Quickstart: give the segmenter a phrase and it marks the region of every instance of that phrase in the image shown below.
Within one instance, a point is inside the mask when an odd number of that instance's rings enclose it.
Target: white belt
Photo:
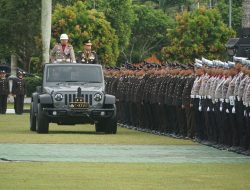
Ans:
[[[230,105],[234,106],[234,100],[235,100],[234,96],[229,96],[230,104]]]
[[[237,100],[240,101],[241,101],[241,97],[237,96]]]

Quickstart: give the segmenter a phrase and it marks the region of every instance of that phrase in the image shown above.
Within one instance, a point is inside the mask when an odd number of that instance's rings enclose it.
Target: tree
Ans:
[[[250,10],[249,12],[250,8],[250,0],[243,0],[242,5],[243,9],[242,24],[242,28],[250,28]]]
[[[130,40],[130,44],[126,51],[122,52],[124,56],[124,60],[128,62],[137,62],[141,61],[145,58],[156,52],[157,52],[161,49],[162,45],[167,43],[167,39],[165,35],[168,29],[173,26],[174,21],[160,10],[155,10],[154,8],[144,5],[134,5],[134,9],[136,16],[136,20],[133,26],[132,31],[132,36]]]
[[[11,54],[15,54],[17,56],[20,66],[24,68],[25,70],[29,70],[29,66],[30,62],[32,56],[39,54],[39,48],[37,45],[37,38],[40,33],[40,12],[41,4],[36,1],[38,0],[17,0],[19,1],[13,0],[0,0],[0,42],[1,40],[0,47],[0,57],[10,57]]]
[[[242,1],[240,0],[238,1],[232,1],[232,27],[235,31],[239,32],[241,29],[242,11]],[[229,22],[229,1],[227,0],[221,0],[220,2],[219,0],[215,7],[218,9],[222,17],[223,21],[227,26]]]
[[[51,30],[51,24],[52,6],[52,0],[42,0],[41,22],[42,40],[42,44],[43,48],[42,49],[43,57],[42,62],[43,64],[48,63],[49,63],[49,52],[50,48]]]
[[[234,36],[235,32],[224,24],[220,15],[217,9],[205,9],[204,7],[191,12],[185,12],[181,15],[177,15],[176,20],[176,28],[170,31],[167,35],[171,42],[169,45],[163,48],[162,52],[165,58],[169,60],[177,60],[183,63],[188,63],[193,62],[194,58],[198,58],[202,56],[206,57],[210,59],[221,59],[225,58],[226,53],[225,48],[225,44],[229,38]]]
[[[113,65],[116,64],[117,59],[119,51],[118,50],[118,38],[115,33],[114,29],[112,28],[110,24],[105,18],[104,14],[96,11],[97,10],[88,10],[86,4],[78,0],[73,6],[63,6],[59,4],[55,6],[54,12],[52,18],[52,46],[59,38],[60,34],[67,33],[73,46],[74,46],[75,52],[82,50],[83,42],[91,38],[94,47],[97,51],[100,61],[104,64],[109,64]]]
[[[128,46],[131,34],[131,29],[134,22],[135,17],[134,12],[132,6],[132,0],[113,0],[105,1],[105,0],[101,2],[99,7],[100,11],[103,11],[107,19],[111,24],[111,25],[115,30],[119,40],[119,48],[122,49],[126,48]]]

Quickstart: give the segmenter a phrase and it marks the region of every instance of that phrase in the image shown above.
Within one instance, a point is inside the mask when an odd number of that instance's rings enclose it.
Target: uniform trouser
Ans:
[[[239,146],[239,136],[241,125],[240,127],[238,123],[237,122],[237,117],[236,113],[233,113],[233,107],[235,110],[235,107],[231,105],[229,105],[229,124],[230,130],[228,135],[229,141],[229,145],[232,146]]]
[[[186,124],[187,124],[186,120],[186,116],[185,109],[182,109],[181,106],[176,106],[177,119],[178,123],[175,133],[183,136],[187,136],[187,128]]]
[[[203,126],[203,121],[204,121],[202,112],[200,110],[199,112],[199,107],[200,103],[199,105],[200,100],[197,98],[196,98],[192,101],[194,102],[193,104],[195,112],[194,111],[195,115],[195,124],[196,122],[195,136],[198,138],[203,139],[203,130],[202,132],[203,127],[202,124]]]
[[[15,113],[18,114],[22,114],[23,113],[24,99],[24,95],[16,95],[16,97],[14,99],[14,105]]]
[[[246,123],[245,121],[246,132],[247,136],[246,134],[246,143],[244,148],[248,149],[249,151],[250,149],[250,107],[247,107],[246,110],[246,117],[245,119]]]
[[[213,135],[216,142],[220,144],[223,144],[224,137],[223,124],[224,123],[223,120],[224,119],[223,116],[224,115],[223,112],[220,111],[220,102],[216,102],[214,105],[214,109],[215,117],[216,124],[213,130]]]
[[[145,128],[146,124],[145,119],[145,104],[143,103],[139,104],[141,105],[137,105],[140,106],[140,114],[139,118],[140,116],[139,121],[139,127],[141,128]]]
[[[167,133],[171,133],[172,131],[171,132],[173,124],[171,123],[172,121],[171,116],[172,118],[171,113],[172,113],[171,106],[166,104],[164,104],[165,106],[164,105],[165,111],[165,118],[166,124],[164,128],[165,128],[165,132]]]
[[[207,99],[206,102],[207,100],[207,108],[206,106],[207,112],[207,121],[206,119],[207,125],[207,138],[209,141],[216,142],[216,139],[214,137],[214,130],[216,127],[215,114],[214,110],[214,106],[211,99]]]
[[[166,105],[162,104],[157,105],[159,106],[159,131],[164,133],[166,132],[167,120],[167,116],[165,108],[165,106]]]
[[[128,113],[129,117],[129,121],[130,125],[135,126],[135,119],[136,115],[135,117],[136,112],[135,109],[136,109],[134,103],[130,101],[129,104],[129,112]]]
[[[116,104],[117,108],[117,119],[120,124],[121,122],[121,112],[122,114],[121,109],[120,101],[119,100]]]
[[[209,112],[207,111],[208,105],[208,100],[206,99],[202,99],[201,102],[202,110],[204,121],[202,127],[203,125],[203,130],[202,128],[203,134],[203,139],[206,140],[208,139],[208,132],[210,123],[209,118]]]
[[[175,110],[175,106],[167,104],[165,104],[166,125],[165,128],[166,132],[170,134],[171,133],[173,133],[175,128],[176,128],[177,122],[176,114]]]
[[[187,137],[192,138],[193,138],[195,134],[195,130],[194,132],[196,126],[195,125],[195,117],[194,108],[192,107],[190,108],[186,108],[185,111],[186,115],[187,129]]]
[[[145,108],[145,112],[144,116],[145,126],[146,129],[151,129],[152,127],[152,119],[151,104],[148,102],[147,102],[144,104]]]
[[[9,96],[5,95],[0,95],[0,114],[5,114],[6,113],[7,105],[7,97]]]
[[[172,105],[169,106],[170,110],[169,109],[170,117],[170,122],[171,124],[170,129],[170,133],[175,133],[178,126],[177,115],[176,111],[176,107]]]
[[[124,116],[123,119],[125,124],[130,125],[131,125],[130,121],[130,117],[129,113],[130,115],[129,102],[127,101],[125,101],[123,107],[124,105],[124,114],[123,112]]]
[[[153,103],[152,105],[151,103],[152,109],[152,124],[153,128],[152,128],[153,130],[160,131],[160,124],[161,118],[160,105],[157,103]]]
[[[247,141],[247,137],[246,132],[247,130],[246,125],[247,127],[246,122],[246,117],[244,117],[244,106],[242,101],[237,101],[235,102],[236,116],[236,121],[238,129],[238,142],[240,147],[246,147]]]
[[[230,146],[234,145],[233,144],[233,134],[236,133],[237,129],[235,123],[235,118],[233,112],[232,114],[232,110],[233,106],[232,106],[228,103],[223,103],[224,110],[223,108],[224,116],[224,127],[223,125],[224,133],[224,144]]]

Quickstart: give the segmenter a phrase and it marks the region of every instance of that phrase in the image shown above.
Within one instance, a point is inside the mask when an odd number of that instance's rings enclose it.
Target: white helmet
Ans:
[[[61,40],[68,40],[69,39],[67,34],[61,34],[60,39]]]

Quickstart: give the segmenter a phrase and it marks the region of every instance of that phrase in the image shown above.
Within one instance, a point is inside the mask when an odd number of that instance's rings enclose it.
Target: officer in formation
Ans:
[[[233,150],[242,152],[250,149],[250,59],[234,57],[234,62],[224,62],[217,60],[212,61],[205,59],[200,60],[196,59],[195,64],[186,66],[177,63],[165,65],[159,65],[145,64],[137,66],[133,65],[129,65],[121,68],[106,68],[105,71],[107,85],[106,88],[107,93],[115,95],[117,99],[117,108],[118,112],[117,116],[120,123],[128,126],[132,126],[140,130],[186,138],[194,139],[221,148],[229,148]]]
[[[62,63],[60,62],[67,63],[76,63],[75,55],[74,51],[73,46],[68,43],[69,38],[67,34],[61,34],[60,39],[60,43],[55,45],[53,49],[51,50],[50,59],[52,63]]]
[[[92,44],[90,40],[86,40],[88,41],[84,42],[83,51],[79,52],[79,54],[77,60],[78,63],[89,64],[99,64],[97,55],[95,51],[92,51]]]
[[[6,113],[7,105],[7,100],[9,93],[9,82],[7,78],[6,77],[6,72],[3,70],[1,70],[0,73],[0,114],[4,114]]]
[[[17,114],[21,114],[23,113],[24,99],[26,92],[26,83],[23,77],[23,73],[22,72],[18,72],[17,74],[17,78],[13,80],[12,90],[12,94],[14,97],[14,105],[15,113]]]

